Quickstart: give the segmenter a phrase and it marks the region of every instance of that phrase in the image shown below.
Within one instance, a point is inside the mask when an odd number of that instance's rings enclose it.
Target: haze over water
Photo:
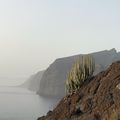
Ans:
[[[47,112],[54,107],[58,99],[55,99],[43,98],[37,95],[33,92],[29,91],[26,89],[21,88],[17,87],[0,87],[0,120],[35,120],[39,117],[46,114],[46,112]]]
[[[73,55],[93,52],[102,50],[107,49],[116,48],[119,52],[120,50],[120,0],[62,0],[0,0],[0,86],[16,86],[24,83],[27,78],[33,74],[37,72],[45,69],[57,58],[59,58]],[[22,88],[12,87],[0,87],[0,120],[36,120],[40,116],[44,114],[51,108],[55,105],[57,100],[55,99],[42,98],[34,93]]]
[[[57,58],[74,55],[77,54],[88,53],[102,50],[107,49],[116,48],[119,52],[120,50],[119,46],[120,44],[120,0],[60,0],[0,0],[0,85],[12,85],[12,84],[16,85],[20,84],[26,80],[29,76],[41,70],[45,69]]]

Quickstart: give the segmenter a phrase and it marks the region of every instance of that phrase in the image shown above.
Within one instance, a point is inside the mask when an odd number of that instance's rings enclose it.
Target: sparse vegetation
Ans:
[[[70,94],[77,91],[80,87],[84,81],[90,79],[93,74],[95,67],[95,63],[94,58],[90,55],[85,55],[83,56],[81,57],[83,58],[79,58],[73,65],[69,73],[68,72],[68,77],[66,81],[66,93],[69,94]]]
[[[118,117],[118,116],[114,108],[111,114],[110,119],[111,120],[119,120]]]

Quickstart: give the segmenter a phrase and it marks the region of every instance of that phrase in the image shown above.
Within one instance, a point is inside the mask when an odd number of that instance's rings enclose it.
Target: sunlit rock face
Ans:
[[[116,88],[120,89],[120,85],[119,83],[116,87]]]

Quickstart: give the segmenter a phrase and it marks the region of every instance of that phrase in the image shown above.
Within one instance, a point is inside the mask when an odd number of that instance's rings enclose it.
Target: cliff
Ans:
[[[92,78],[91,79],[91,80],[85,82],[78,91],[78,92],[71,95],[65,96],[56,107],[53,111],[49,111],[47,115],[40,118],[37,120],[120,120],[120,61],[113,63],[107,70],[98,74]]]
[[[77,56],[65,57],[67,58],[62,58],[55,60],[55,62],[51,64],[48,68],[44,73],[42,78],[40,82],[40,88],[38,92],[38,94],[45,96],[62,96],[62,98],[65,94],[65,80],[67,79],[67,75],[70,69],[72,64],[73,64],[76,59],[77,58],[83,56],[81,55],[75,55]],[[95,59],[95,64],[96,62],[95,69],[94,75],[95,75],[101,71],[106,69],[107,68],[108,68],[111,63],[120,59],[120,53],[118,54],[115,49],[110,49],[112,50],[106,50],[94,53],[91,53]]]
[[[25,88],[26,88],[33,91],[37,92],[39,89],[40,85],[40,81],[44,72],[45,71],[41,71],[33,75],[21,85],[19,86]]]

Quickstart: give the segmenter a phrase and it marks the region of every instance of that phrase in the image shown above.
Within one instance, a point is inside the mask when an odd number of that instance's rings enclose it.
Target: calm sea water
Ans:
[[[50,109],[52,110],[56,105],[58,103],[59,99],[48,98],[44,98],[37,95],[35,93],[23,88],[13,87],[0,87],[0,120],[35,120],[39,117],[46,114]]]

